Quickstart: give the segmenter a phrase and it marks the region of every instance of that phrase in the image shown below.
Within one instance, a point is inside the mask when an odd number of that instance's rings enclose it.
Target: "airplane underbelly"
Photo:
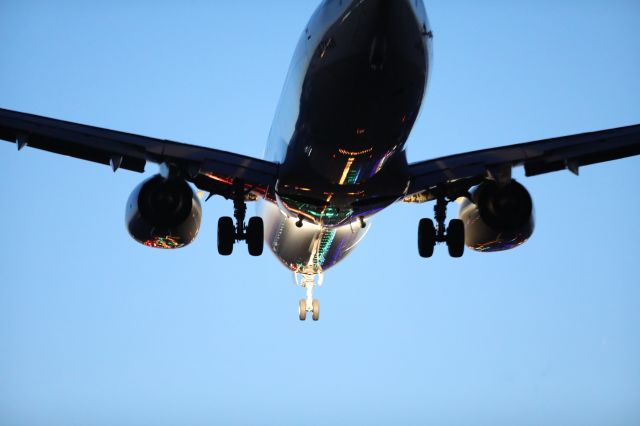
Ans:
[[[299,106],[294,132],[288,140],[288,147],[284,161],[283,174],[297,174],[296,165],[305,164],[305,173],[311,170],[332,184],[341,185],[363,184],[382,171],[391,157],[402,151],[419,111],[425,91],[428,72],[428,52],[423,31],[407,2],[369,1],[354,7],[349,19],[342,19],[325,29],[315,49],[309,51],[310,59],[301,83]]]
[[[299,229],[296,225],[296,219],[285,216],[275,204],[270,202],[262,202],[261,212],[265,225],[265,241],[278,259],[289,269],[297,273],[312,274],[317,274],[325,271],[336,264],[352,251],[364,236],[370,227],[363,228],[356,223],[333,228],[329,228],[305,222]]]
[[[334,265],[353,249],[369,228],[360,226],[362,222],[404,196],[410,182],[404,146],[419,111],[426,87],[430,67],[431,35],[422,2],[415,0],[363,0],[341,1],[325,0],[318,8],[303,32],[295,52],[269,137],[264,159],[281,164],[270,202],[263,202],[262,215],[265,220],[265,240],[279,259],[295,272],[318,273]],[[305,221],[300,229],[295,224],[300,220]]]

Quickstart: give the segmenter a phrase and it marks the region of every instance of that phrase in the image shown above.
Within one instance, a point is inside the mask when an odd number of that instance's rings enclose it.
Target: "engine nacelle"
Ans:
[[[534,231],[534,214],[533,203],[528,191],[520,184],[514,180],[505,185],[499,185],[494,181],[488,180],[475,187],[471,192],[471,201],[466,199],[461,205],[459,217],[465,223],[465,244],[471,249],[485,252],[507,250],[518,246],[527,241]]]
[[[169,249],[181,248],[192,242],[198,234],[201,220],[201,205],[190,186],[185,180],[173,178],[166,179],[158,174],[139,184],[128,199],[125,218],[128,231],[135,240],[147,246],[156,248]]]

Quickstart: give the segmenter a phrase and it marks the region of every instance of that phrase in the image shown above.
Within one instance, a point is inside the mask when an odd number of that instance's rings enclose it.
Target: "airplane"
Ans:
[[[404,147],[421,108],[432,66],[433,35],[422,0],[324,0],[313,14],[298,42],[271,129],[264,160],[209,148],[104,129],[0,108],[0,139],[15,143],[20,151],[26,146],[108,165],[115,171],[120,169],[143,172],[148,161],[160,165],[160,173],[138,184],[127,201],[125,218],[130,235],[137,241],[152,248],[173,249],[186,246],[197,237],[203,207],[191,186],[233,202],[233,216],[221,217],[218,223],[218,254],[230,256],[236,244],[245,241],[250,255],[262,255],[264,242],[307,292],[299,302],[298,319],[319,319],[320,307],[312,292],[322,281],[325,272],[346,257],[363,240],[372,217],[395,202],[416,203],[434,202],[434,217],[418,221],[418,255],[430,258],[437,244],[446,245],[450,256],[461,257],[466,247],[485,253],[510,249],[525,243],[534,232],[533,200],[524,186],[511,177],[513,167],[523,166],[527,177],[565,169],[577,175],[582,166],[640,154],[640,125],[636,125],[475,151],[408,164]],[[447,205],[456,200],[462,200],[459,217],[447,221]],[[260,215],[247,219],[246,208],[249,202],[260,203]]]

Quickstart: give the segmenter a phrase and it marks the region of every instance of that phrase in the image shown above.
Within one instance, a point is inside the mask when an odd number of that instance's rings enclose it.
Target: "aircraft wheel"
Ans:
[[[419,221],[418,234],[418,250],[421,257],[427,258],[432,256],[433,254],[436,241],[436,233],[433,221],[430,219],[424,218]]]
[[[317,300],[313,300],[313,304],[312,307],[313,309],[312,314],[312,318],[314,321],[318,321],[320,312],[319,303],[319,301]]]
[[[305,299],[301,299],[299,302],[299,319],[302,321],[306,320],[306,313],[307,315],[306,306],[306,301]]]
[[[248,223],[246,240],[248,247],[249,254],[252,256],[259,256],[263,253],[264,230],[264,224],[262,218],[257,216],[250,218]]]
[[[447,229],[447,244],[449,253],[451,257],[458,258],[462,256],[464,252],[465,244],[465,233],[464,224],[462,220],[458,219],[451,220]]]
[[[235,228],[233,220],[231,217],[225,216],[227,217],[221,217],[218,222],[218,239],[217,241],[218,251],[220,255],[227,256],[231,254],[233,250],[233,246],[235,242]]]

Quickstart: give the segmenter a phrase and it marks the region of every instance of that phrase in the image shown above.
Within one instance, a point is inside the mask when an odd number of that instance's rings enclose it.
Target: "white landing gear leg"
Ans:
[[[316,322],[319,318],[320,309],[319,306],[319,301],[313,298],[313,290],[316,285],[321,287],[323,279],[323,274],[316,275],[314,274],[300,274],[296,273],[294,276],[296,284],[306,289],[306,299],[301,299],[299,302],[298,314],[301,321],[305,321],[308,312],[312,314],[312,319]],[[318,278],[316,284],[316,276]]]

